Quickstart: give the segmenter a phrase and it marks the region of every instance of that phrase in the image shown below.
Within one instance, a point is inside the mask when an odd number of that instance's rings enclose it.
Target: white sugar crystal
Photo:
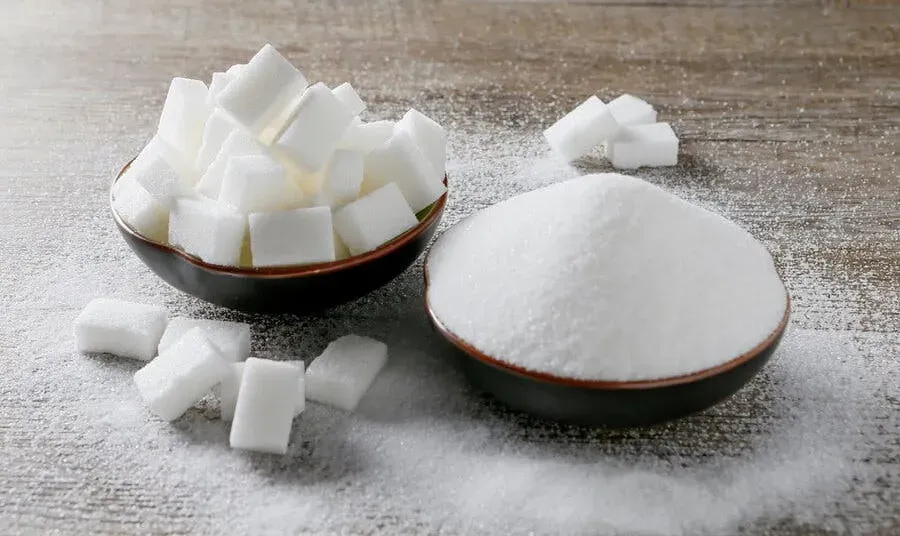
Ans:
[[[158,136],[154,136],[129,167],[128,174],[133,176],[137,183],[161,205],[169,208],[175,198],[189,194],[192,189],[192,185],[187,178],[183,169],[178,169],[178,157],[172,148]]]
[[[283,166],[267,155],[249,155],[229,158],[225,170],[218,201],[240,213],[263,212],[283,210],[298,206],[303,194],[297,185],[289,179]]]
[[[657,114],[652,105],[637,97],[627,94],[623,94],[607,104],[608,109],[615,119],[619,126],[629,126],[643,124],[651,124],[656,122]]]
[[[302,372],[298,367],[287,363],[253,358],[249,358],[244,365],[230,436],[230,444],[232,448],[280,454],[284,454],[287,450],[296,403],[296,395]]]
[[[607,143],[606,156],[614,167],[618,169],[631,169],[641,167],[652,167],[673,166],[677,164],[679,140],[668,123],[655,123],[646,125],[639,125],[622,128],[616,138]]]
[[[249,324],[237,322],[179,317],[170,319],[158,346],[158,353],[162,353],[169,347],[175,343],[186,333],[194,328],[201,328],[209,342],[214,345],[224,360],[231,362],[242,361],[249,356],[251,343],[251,330]]]
[[[333,152],[322,173],[321,193],[331,208],[342,206],[354,200],[359,196],[360,188],[363,178],[364,156],[361,152],[339,149]]]
[[[228,162],[231,157],[251,155],[259,155],[267,153],[265,148],[245,131],[240,128],[234,128],[227,136],[213,161],[203,174],[197,185],[197,192],[210,199],[218,200]]]
[[[365,171],[364,191],[372,191],[392,182],[396,183],[414,213],[422,210],[437,200],[446,190],[442,180],[435,174],[431,165],[410,134],[405,130],[396,130],[390,139],[383,145],[367,154],[364,161]]]
[[[337,99],[343,104],[352,115],[358,115],[366,109],[366,105],[365,104],[351,84],[345,82],[332,89],[332,92]]]
[[[417,225],[418,220],[395,183],[390,183],[351,203],[336,211],[333,217],[335,231],[353,255],[357,255],[374,249],[409,230]]]
[[[393,134],[396,124],[391,121],[383,120],[367,123],[363,123],[356,117],[343,133],[340,141],[338,147],[367,153],[379,147],[389,140]]]
[[[306,370],[306,398],[311,400],[349,411],[353,411],[387,361],[387,345],[376,340],[351,334],[340,338],[330,343],[322,354],[313,361]]]
[[[146,190],[137,183],[134,176],[127,172],[117,181],[113,197],[113,208],[122,220],[135,231],[145,237],[158,242],[166,242],[169,211],[155,200]]]
[[[196,159],[195,168],[203,174],[216,158],[230,134],[238,127],[226,112],[216,108],[210,116],[206,124],[203,135],[203,140]]]
[[[404,130],[411,135],[430,163],[438,180],[442,181],[445,173],[446,159],[447,133],[438,123],[415,109],[409,109],[396,125],[397,130]]]
[[[267,43],[244,67],[239,69],[235,77],[218,96],[216,103],[255,135],[259,134],[287,109],[295,97],[300,94],[307,85],[307,81],[301,72],[271,46]]]
[[[157,346],[166,327],[167,319],[167,310],[161,307],[107,298],[97,298],[88,303],[74,322],[76,345],[80,352],[109,353],[123,357],[147,361],[153,358],[157,353]]]
[[[616,135],[619,127],[608,107],[597,96],[592,96],[563,117],[543,132],[545,138],[551,147],[568,161],[572,161],[590,153],[593,148]]]
[[[233,79],[235,77],[225,72],[214,72],[211,77],[211,81],[209,85],[206,101],[207,107],[212,111],[216,105],[216,101],[218,96],[227,86]]]
[[[286,211],[250,214],[249,221],[253,266],[273,266],[329,262],[335,260],[335,254],[331,213],[329,207],[314,207]]]
[[[211,264],[227,266],[237,266],[240,259],[241,248],[246,228],[246,216],[232,211],[211,201],[191,198],[183,198],[176,200],[170,213],[169,234],[169,243]]]
[[[230,371],[228,362],[222,359],[216,349],[206,338],[202,329],[194,328],[187,333],[160,355],[134,374],[134,381],[142,398],[152,412],[164,420],[170,421],[178,418],[188,409],[228,375]]]
[[[230,373],[216,388],[216,393],[219,398],[221,409],[221,418],[226,421],[233,420],[234,413],[244,368],[244,363],[232,363]],[[293,415],[296,416],[302,413],[305,409],[305,368],[303,360],[297,361],[286,361],[282,362],[299,368],[300,372],[300,376],[296,392],[294,411]]]
[[[289,157],[304,170],[311,173],[321,169],[340,140],[344,132],[353,119],[353,115],[332,93],[324,83],[317,83],[307,89],[298,102],[286,127],[276,140],[275,147]]]
[[[195,160],[201,144],[205,125],[209,112],[206,102],[208,88],[202,81],[175,77],[171,82],[159,121],[158,128],[158,135],[167,143],[182,154],[183,160],[192,164]]]

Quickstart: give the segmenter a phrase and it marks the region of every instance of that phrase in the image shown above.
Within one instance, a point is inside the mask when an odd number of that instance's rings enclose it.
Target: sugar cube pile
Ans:
[[[544,131],[544,136],[551,148],[568,161],[573,161],[588,154],[596,147],[603,146],[606,158],[616,169],[633,169],[641,167],[660,167],[677,165],[679,141],[669,123],[657,122],[657,112],[648,102],[629,94],[624,94],[606,104],[595,95],[589,98]]]
[[[444,184],[447,133],[437,122],[412,108],[398,121],[362,121],[367,105],[352,84],[345,82],[331,89],[321,81],[312,83],[272,46],[267,44],[248,61],[212,75],[209,87],[203,81],[180,78],[172,79],[155,135],[119,179],[113,193],[113,207],[120,218],[136,232],[152,240],[167,243],[207,263],[226,266],[264,267],[326,263],[371,251],[407,232],[419,222],[415,214],[432,205],[447,191]],[[368,213],[365,218],[358,217],[360,204],[346,212],[338,225],[338,214],[360,200]],[[393,184],[389,195],[375,193]]]
[[[387,361],[387,345],[373,339],[351,334],[332,342],[307,370],[303,360],[276,361],[251,357],[251,328],[245,323],[176,317],[169,319],[167,311],[161,307],[105,298],[91,300],[77,318],[74,326],[78,351],[85,353],[106,353],[149,362],[134,374],[133,381],[140,397],[151,413],[165,421],[176,420],[211,392],[219,399],[222,421],[231,421],[230,444],[231,448],[279,454],[287,453],[294,418],[304,412],[307,399],[348,411],[354,410]]]

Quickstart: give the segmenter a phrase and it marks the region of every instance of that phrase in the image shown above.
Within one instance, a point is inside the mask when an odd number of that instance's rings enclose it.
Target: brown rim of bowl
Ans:
[[[208,263],[169,245],[150,239],[139,233],[122,220],[113,206],[113,193],[117,182],[133,162],[134,158],[125,165],[112,182],[109,195],[110,209],[116,224],[130,235],[148,245],[180,257],[192,264],[210,271],[242,276],[262,278],[281,278],[318,275],[342,270],[365,263],[389,254],[423,234],[443,210],[446,204],[449,190],[445,191],[431,206],[429,211],[416,226],[372,251],[345,259],[325,263],[271,267],[249,268],[216,265]],[[448,178],[445,174],[444,185],[448,187]]]
[[[602,390],[635,390],[659,388],[692,383],[697,381],[715,376],[735,368],[755,358],[777,340],[787,327],[790,314],[790,297],[785,288],[787,298],[785,310],[782,320],[773,332],[762,342],[744,354],[716,366],[687,374],[658,379],[625,381],[587,380],[568,378],[531,370],[501,361],[479,350],[450,331],[437,317],[431,307],[428,297],[429,284],[428,271],[428,259],[426,258],[424,271],[425,283],[425,309],[430,320],[437,330],[452,344],[471,357],[500,369],[535,380],[569,387]]]

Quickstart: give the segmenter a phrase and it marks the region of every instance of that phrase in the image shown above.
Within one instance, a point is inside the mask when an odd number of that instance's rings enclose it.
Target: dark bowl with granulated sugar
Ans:
[[[790,302],[788,297],[783,318],[775,331],[751,350],[718,366],[681,376],[642,381],[597,381],[566,378],[524,369],[488,355],[453,333],[443,325],[428,302],[428,262],[426,258],[425,277],[426,311],[433,327],[457,352],[462,370],[473,385],[514,409],[555,421],[581,425],[619,428],[652,425],[678,418],[706,409],[728,398],[752,379],[769,359],[780,342],[789,320]]]
[[[139,233],[122,220],[113,207],[113,191],[116,183],[129,166],[129,161],[113,182],[109,199],[113,219],[124,240],[142,262],[167,283],[177,289],[211,303],[233,309],[247,312],[304,314],[322,310],[355,300],[383,286],[404,272],[424,251],[437,228],[447,200],[447,191],[431,205],[418,213],[419,223],[410,230],[370,252],[333,262],[307,265],[252,268],[213,265],[165,243],[153,240]]]

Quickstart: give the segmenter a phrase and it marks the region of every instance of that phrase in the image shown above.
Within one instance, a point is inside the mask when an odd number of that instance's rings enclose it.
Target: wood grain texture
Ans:
[[[116,164],[127,161],[154,128],[169,79],[176,75],[207,79],[211,72],[245,59],[264,42],[272,42],[313,79],[354,81],[376,115],[396,115],[413,104],[451,128],[456,158],[488,135],[533,136],[591,92],[605,99],[630,90],[654,102],[684,140],[678,169],[641,174],[738,220],[771,247],[794,301],[793,327],[852,333],[866,356],[859,369],[885,378],[871,421],[852,423],[869,446],[864,460],[878,476],[872,484],[854,483],[830,514],[811,522],[794,516],[749,520],[740,531],[778,535],[837,533],[896,534],[900,531],[900,354],[900,4],[893,2],[595,2],[389,1],[339,2],[194,0],[39,0],[3,3],[0,19],[0,268],[0,289],[6,314],[0,324],[0,366],[13,370],[30,341],[21,320],[74,312],[77,300],[56,300],[42,292],[66,294],[68,281],[51,282],[40,293],[24,284],[31,275],[60,266],[129,261],[121,243],[113,256],[70,247],[94,228],[101,243],[117,243],[101,205]],[[0,388],[0,488],[0,533],[201,533],[210,521],[190,505],[201,499],[182,487],[158,494],[115,471],[115,460],[83,456],[97,445],[84,441],[76,421],[47,421],[44,403],[67,404],[39,387],[19,388],[10,380]],[[736,457],[752,449],[768,418],[759,401],[771,400],[771,378],[751,385],[723,410],[650,431],[602,432],[554,426],[521,417],[520,438],[535,444],[590,444],[614,452],[618,447],[692,458],[717,450]],[[300,322],[330,335],[355,322],[395,321],[396,311],[419,298],[418,272],[355,307]],[[479,181],[457,186],[445,224],[528,187],[497,184],[498,177],[479,177]],[[424,520],[375,515],[362,503],[356,523],[341,528],[347,533],[420,533],[432,530]],[[171,308],[210,311],[149,281],[134,292],[161,295]],[[285,320],[253,318],[254,328],[277,334],[287,329]],[[590,159],[579,164],[585,170],[608,168]],[[278,478],[277,464],[263,467],[267,477]],[[485,415],[505,411],[484,400]]]

